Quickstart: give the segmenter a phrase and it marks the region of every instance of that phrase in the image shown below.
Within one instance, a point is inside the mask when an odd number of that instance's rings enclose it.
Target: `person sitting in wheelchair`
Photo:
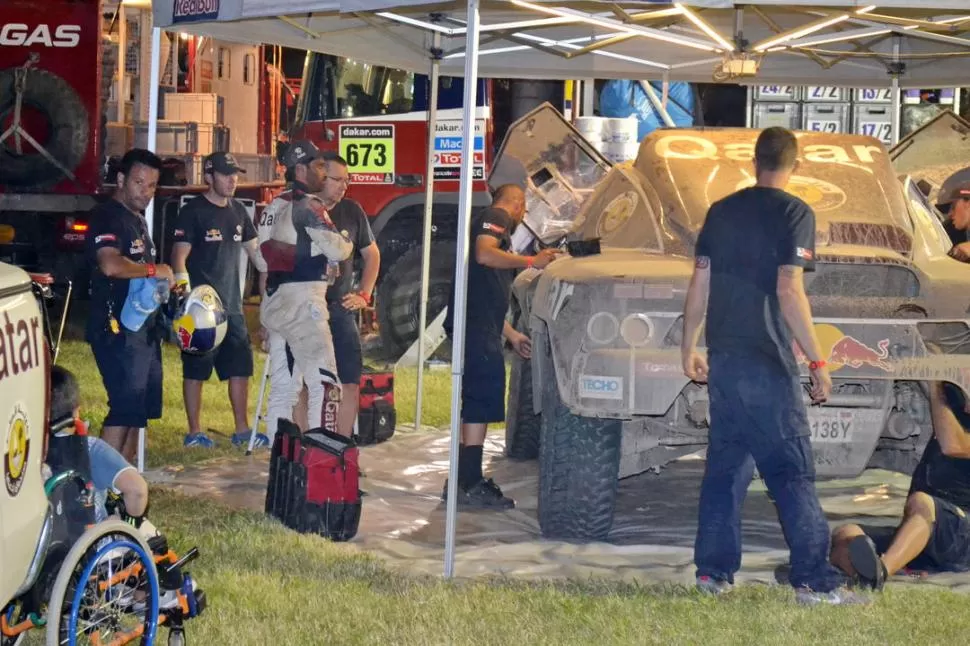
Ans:
[[[186,593],[186,578],[176,566],[166,573],[167,566],[174,563],[176,557],[170,553],[166,539],[146,517],[149,507],[147,483],[137,470],[116,450],[101,439],[87,434],[87,426],[80,418],[80,390],[75,376],[63,367],[52,366],[50,378],[50,441],[46,464],[54,475],[72,469],[93,486],[94,522],[101,522],[114,515],[140,531],[155,556],[161,590],[160,609],[166,611],[179,605],[179,592]],[[194,594],[196,590],[195,581],[190,579],[189,584]]]

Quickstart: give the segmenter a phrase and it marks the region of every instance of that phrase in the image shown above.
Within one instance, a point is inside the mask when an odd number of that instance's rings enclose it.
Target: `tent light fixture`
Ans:
[[[382,18],[409,25],[430,31],[435,31],[447,36],[453,36],[457,34],[456,30],[452,29],[433,23],[390,12],[377,12],[376,15]]]
[[[687,47],[708,51],[720,51],[720,48],[695,39],[673,35],[660,30],[628,24],[609,19],[599,17],[579,11],[560,7],[553,7],[534,3],[523,0],[507,0],[511,4],[542,13],[563,17],[574,17],[585,23],[602,27],[609,29],[620,30],[635,36],[645,37]]]
[[[736,49],[734,45],[730,43],[723,37],[706,21],[688,7],[682,3],[675,3],[674,6],[691,22],[702,31],[722,48],[730,52]]]
[[[849,13],[844,13],[824,18],[800,28],[779,34],[774,37],[755,45],[754,50],[759,52],[763,52],[793,40],[799,39],[814,33],[838,24],[850,19],[854,15],[863,15],[872,11],[878,7],[875,5],[870,5]]]

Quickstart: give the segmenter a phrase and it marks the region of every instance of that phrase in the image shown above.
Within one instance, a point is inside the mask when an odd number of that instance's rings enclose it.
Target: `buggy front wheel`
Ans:
[[[109,519],[88,529],[68,553],[55,580],[47,613],[47,646],[86,644],[136,644],[150,645],[154,643],[158,627],[160,596],[158,576],[151,550],[136,528],[116,519]]]

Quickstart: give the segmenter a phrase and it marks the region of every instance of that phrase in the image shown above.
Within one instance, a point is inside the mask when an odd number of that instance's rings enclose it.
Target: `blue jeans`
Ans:
[[[741,508],[756,465],[775,501],[784,535],[790,550],[790,582],[795,588],[807,587],[820,592],[829,592],[840,584],[842,577],[829,562],[830,532],[815,490],[815,473],[806,408],[802,400],[799,378],[766,361],[753,361],[750,355],[714,352],[709,357],[709,384],[711,425],[706,463],[699,501],[699,523],[695,546],[697,574],[731,582],[741,563]]]

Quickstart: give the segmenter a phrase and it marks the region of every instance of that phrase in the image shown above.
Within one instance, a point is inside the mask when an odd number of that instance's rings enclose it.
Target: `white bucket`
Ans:
[[[638,121],[633,117],[627,118],[610,118],[606,125],[606,129],[604,133],[604,140],[615,143],[624,143],[637,142],[638,136]]]
[[[604,147],[603,153],[606,158],[613,163],[621,163],[627,161],[635,160],[639,150],[639,144],[634,141],[623,143],[607,142]]]
[[[604,131],[607,119],[601,117],[591,116],[577,117],[574,125],[584,138],[594,143],[604,140]]]

